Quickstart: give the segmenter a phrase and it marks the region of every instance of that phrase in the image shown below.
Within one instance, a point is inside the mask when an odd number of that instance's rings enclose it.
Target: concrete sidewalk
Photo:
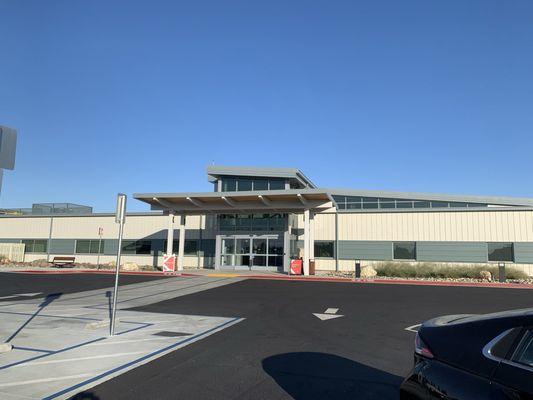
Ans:
[[[173,278],[128,285],[119,289],[116,335],[109,338],[109,322],[112,288],[62,295],[50,295],[45,298],[0,303],[0,314],[2,321],[0,328],[1,341],[10,341],[14,347],[11,352],[0,354],[0,397],[7,399],[34,398],[67,398],[77,392],[88,388],[228,327],[242,320],[239,316],[231,317],[212,317],[128,311],[124,309],[142,306],[233,283],[240,279],[197,277]]]

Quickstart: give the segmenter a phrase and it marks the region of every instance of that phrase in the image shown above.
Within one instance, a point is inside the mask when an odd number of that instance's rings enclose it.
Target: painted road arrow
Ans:
[[[42,294],[42,292],[37,292],[39,293],[29,293],[17,294],[6,296],[0,297],[0,300],[4,299],[8,299],[20,297],[31,297],[36,296]]]
[[[337,313],[339,309],[337,308],[329,308],[324,311],[324,313],[313,313],[313,315],[323,321],[333,319],[341,317],[345,316],[336,314]]]

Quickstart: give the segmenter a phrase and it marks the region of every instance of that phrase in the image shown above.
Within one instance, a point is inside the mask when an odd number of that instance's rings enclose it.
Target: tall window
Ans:
[[[151,240],[125,240],[122,244],[122,250],[124,254],[149,255],[151,254],[151,250],[152,244]]]
[[[416,260],[416,242],[393,242],[393,258],[400,260]]]
[[[488,261],[503,261],[514,262],[514,249],[512,243],[488,243]]]
[[[334,256],[334,242],[332,241],[315,241],[314,244],[314,253],[315,257],[322,258],[333,258]]]
[[[81,254],[99,254],[97,253],[103,254],[104,250],[104,240],[93,239],[95,240],[76,240],[76,248],[75,252]]]
[[[25,253],[46,253],[47,251],[47,245],[48,241],[46,240],[31,239],[27,240],[22,240],[22,243],[25,244]]]

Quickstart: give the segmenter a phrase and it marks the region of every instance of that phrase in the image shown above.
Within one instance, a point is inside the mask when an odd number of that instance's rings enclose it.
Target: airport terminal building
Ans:
[[[178,268],[208,268],[235,270],[243,269],[288,271],[291,258],[302,257],[305,273],[309,272],[310,260],[314,260],[317,270],[353,270],[356,259],[368,263],[387,261],[410,262],[477,263],[505,262],[533,276],[533,199],[467,196],[319,188],[298,169],[228,167],[212,166],[206,170],[213,190],[209,192],[147,193],[134,194],[134,198],[150,205],[152,211],[144,213],[128,213],[124,227],[123,258],[141,265],[161,266],[163,254],[177,254]],[[114,214],[93,213],[90,207],[62,205],[58,207],[42,204],[35,210],[6,210],[0,217],[0,243],[25,243],[24,260],[51,259],[55,256],[74,256],[77,262],[103,263],[115,260],[118,230]]]

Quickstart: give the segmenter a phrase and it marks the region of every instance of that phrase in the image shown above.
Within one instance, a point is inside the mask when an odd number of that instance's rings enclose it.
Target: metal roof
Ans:
[[[207,168],[208,180],[213,181],[220,176],[239,176],[262,177],[285,178],[293,179],[299,182],[304,187],[316,188],[316,185],[298,169],[290,168],[269,168],[247,167],[223,166],[209,166]]]
[[[343,196],[388,198],[412,200],[421,200],[444,201],[453,202],[476,203],[507,206],[533,206],[533,199],[529,198],[520,198],[496,196],[481,196],[459,195],[438,194],[409,192],[395,192],[372,190],[329,189],[322,189],[333,196],[339,195]]]

